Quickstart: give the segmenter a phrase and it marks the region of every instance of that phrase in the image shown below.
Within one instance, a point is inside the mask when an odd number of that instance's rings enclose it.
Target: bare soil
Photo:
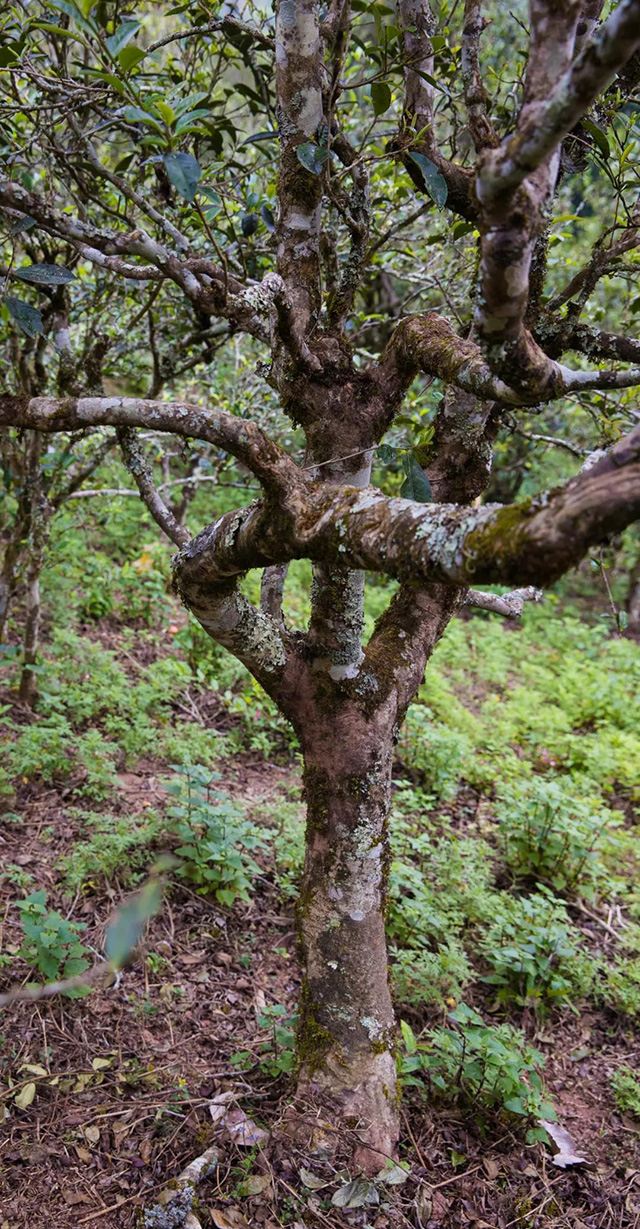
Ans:
[[[640,1123],[615,1112],[609,1075],[620,1064],[638,1068],[640,1035],[631,1025],[603,1012],[560,1016],[526,1028],[547,1059],[546,1077],[561,1120],[589,1165],[566,1172],[554,1167],[551,1150],[540,1143],[529,1147],[509,1129],[485,1129],[458,1111],[434,1108],[408,1094],[403,1111],[402,1157],[411,1163],[410,1177],[375,1206],[340,1210],[329,1199],[347,1177],[342,1158],[324,1159],[321,1147],[306,1154],[289,1141],[282,1120],[293,1090],[286,1076],[270,1077],[258,1066],[263,1035],[256,1018],[265,1004],[295,1005],[300,983],[294,916],[280,901],[266,864],[252,903],[229,910],[182,887],[173,887],[136,957],[116,984],[99,986],[89,997],[13,1004],[1,1017],[0,1102],[0,1229],[131,1228],[189,1161],[217,1142],[221,1156],[214,1176],[201,1183],[198,1213],[204,1229],[248,1226],[343,1226],[497,1229],[552,1229],[634,1229],[640,1225]],[[13,806],[24,822],[0,825],[2,865],[17,864],[48,890],[48,905],[87,923],[84,941],[100,952],[105,922],[121,894],[119,882],[96,884],[74,902],[60,896],[54,866],[60,856],[71,851],[79,833],[68,811],[74,797],[68,782],[59,789],[22,785]],[[255,804],[275,801],[294,769],[239,759],[230,768],[225,787]],[[161,766],[149,761],[121,775],[117,807],[132,814],[162,802]],[[256,1150],[238,1144],[215,1109],[226,1092],[228,1105],[269,1133]],[[13,884],[0,878],[0,928],[6,939],[19,938]],[[33,1102],[22,1110],[15,1105],[16,1088],[36,1084]],[[468,791],[458,799],[462,826],[478,806]],[[240,1071],[233,1057],[243,1050],[257,1055],[254,1067]],[[322,1107],[304,1106],[310,1119],[323,1117]],[[343,1139],[345,1164],[352,1141]]]

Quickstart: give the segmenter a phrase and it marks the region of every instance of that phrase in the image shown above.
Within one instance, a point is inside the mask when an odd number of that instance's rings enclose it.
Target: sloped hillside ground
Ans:
[[[147,546],[129,530],[89,555],[80,534],[61,531],[45,579],[48,620],[35,714],[16,703],[16,662],[8,652],[3,670],[0,970],[2,989],[99,968],[91,994],[12,1003],[1,1016],[2,1229],[91,1225],[129,1229],[189,1161],[216,1142],[219,1164],[198,1190],[202,1226],[497,1226],[630,1227],[640,1224],[640,887],[640,646],[613,628],[607,599],[588,570],[513,627],[486,615],[458,620],[445,636],[398,746],[393,814],[393,862],[388,920],[401,1037],[398,1058],[404,1081],[402,1166],[388,1168],[374,1184],[348,1185],[355,1175],[317,1149],[305,1155],[287,1142],[280,1127],[294,1079],[295,1005],[299,988],[294,907],[303,846],[303,808],[297,750],[286,727],[245,673],[190,624],[170,593],[165,548],[148,528]],[[99,977],[108,919],[144,883],[154,865],[164,878],[164,897],[131,961],[115,981]],[[562,1125],[586,1164],[560,1169],[541,1119]],[[291,619],[304,618],[303,571],[293,572],[288,600]],[[381,609],[389,590],[374,584],[367,595],[370,620]]]

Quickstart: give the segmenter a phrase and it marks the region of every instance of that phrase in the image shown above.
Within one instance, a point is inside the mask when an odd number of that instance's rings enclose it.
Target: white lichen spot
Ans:
[[[349,917],[354,921],[359,922],[365,919],[365,913],[360,909],[354,909],[349,913]]]
[[[367,1031],[370,1040],[377,1040],[382,1037],[384,1030],[383,1026],[375,1017],[367,1016],[360,1019],[361,1026]]]

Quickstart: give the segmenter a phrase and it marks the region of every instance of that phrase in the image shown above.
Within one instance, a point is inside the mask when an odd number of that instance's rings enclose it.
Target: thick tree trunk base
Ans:
[[[396,1090],[395,1059],[387,1050],[378,1054],[361,1056],[360,1061],[351,1055],[347,1072],[338,1060],[326,1059],[322,1072],[301,1071],[295,1102],[288,1116],[291,1129],[300,1143],[310,1151],[329,1156],[346,1153],[351,1168],[371,1176],[383,1169],[388,1159],[395,1157],[399,1138],[399,1111]]]
[[[395,1051],[395,1023],[390,991],[384,917],[389,857],[387,834],[392,752],[391,720],[367,718],[347,704],[316,721],[312,744],[305,746],[305,783],[308,829],[305,871],[298,910],[301,943],[305,961],[298,1044],[300,1071],[295,1105],[302,1108],[302,1125],[310,1118],[312,1135],[320,1119],[327,1125],[321,1134],[342,1154],[348,1140],[351,1166],[375,1174],[396,1151],[399,1129]]]

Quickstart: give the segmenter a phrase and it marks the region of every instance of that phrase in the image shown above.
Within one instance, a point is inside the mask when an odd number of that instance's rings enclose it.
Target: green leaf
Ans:
[[[175,125],[175,133],[177,135],[197,125],[199,120],[211,117],[211,112],[209,108],[199,108],[199,109],[188,111],[180,117]]]
[[[35,219],[27,215],[14,222],[9,231],[9,236],[13,236],[28,230],[37,224]]]
[[[140,122],[148,124],[162,132],[162,127],[159,121],[141,108],[132,106],[127,106],[122,110],[123,117],[126,121],[135,123]]]
[[[327,158],[328,153],[327,149],[310,142],[306,142],[299,145],[296,151],[297,157],[302,166],[311,173],[317,175],[321,174],[325,162]]]
[[[527,1112],[527,1108],[522,1097],[514,1097],[504,1101],[504,1107],[510,1112],[519,1115],[525,1115]]]
[[[604,131],[590,119],[583,119],[582,123],[584,128],[593,139],[600,150],[605,160],[609,159],[611,151],[609,141]]]
[[[144,58],[146,54],[144,50],[135,46],[126,46],[118,55],[118,61],[124,71],[128,72],[138,64]]]
[[[275,229],[275,219],[272,211],[268,205],[262,204],[260,212],[263,221],[269,232],[273,232]]]
[[[411,152],[410,157],[421,171],[426,192],[441,210],[446,203],[448,194],[446,181],[434,163],[423,154]]]
[[[374,82],[371,86],[371,95],[375,115],[378,116],[384,113],[390,107],[392,98],[390,87],[386,82]]]
[[[8,311],[13,319],[27,336],[34,338],[39,335],[43,335],[43,324],[40,312],[29,304],[13,296],[6,295],[5,301]]]
[[[253,212],[249,213],[244,213],[241,217],[241,226],[242,232],[245,237],[251,237],[257,231],[259,223],[258,215]]]
[[[412,453],[408,453],[403,456],[403,466],[407,475],[400,492],[402,497],[423,503],[432,502],[432,492],[430,484],[422,468]]]
[[[407,1053],[412,1054],[416,1052],[417,1048],[417,1040],[410,1025],[406,1021],[401,1020],[400,1024],[402,1035]]]
[[[122,967],[138,943],[148,921],[158,910],[162,897],[162,886],[158,879],[148,880],[143,888],[122,905],[116,913],[107,930],[105,942],[105,951],[109,960],[117,968]]]
[[[163,100],[158,100],[155,104],[155,108],[162,119],[167,125],[171,125],[174,121],[176,117],[173,108]]]
[[[106,40],[106,44],[112,56],[117,56],[120,51],[125,47],[141,28],[140,22],[134,19],[123,19],[114,34]]]
[[[387,464],[393,461],[396,455],[396,448],[388,444],[382,444],[377,447],[376,451],[376,455],[383,464]]]
[[[196,189],[202,174],[202,169],[192,154],[178,152],[166,154],[163,160],[169,178],[181,196],[186,200],[192,203],[195,198]]]
[[[39,285],[55,285],[64,284],[76,280],[74,274],[69,270],[61,266],[42,263],[26,266],[13,270],[13,276],[27,283]]]
[[[20,46],[16,43],[6,43],[0,47],[0,68],[7,67],[17,62],[20,57]]]

